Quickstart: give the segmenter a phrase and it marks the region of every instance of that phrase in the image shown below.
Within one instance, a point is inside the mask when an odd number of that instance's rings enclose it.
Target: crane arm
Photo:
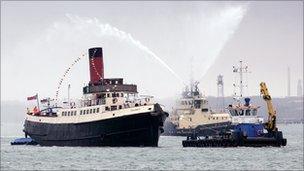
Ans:
[[[269,131],[275,131],[277,129],[276,126],[276,112],[273,106],[271,97],[269,93],[266,85],[265,82],[261,82],[260,85],[260,92],[262,96],[263,94],[263,98],[266,102],[268,111],[268,121],[266,125],[266,129]]]

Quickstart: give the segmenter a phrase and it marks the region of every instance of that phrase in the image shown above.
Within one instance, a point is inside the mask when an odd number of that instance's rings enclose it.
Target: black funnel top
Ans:
[[[100,47],[96,47],[94,48],[90,48],[89,51],[89,58],[102,57],[103,57],[102,48]]]

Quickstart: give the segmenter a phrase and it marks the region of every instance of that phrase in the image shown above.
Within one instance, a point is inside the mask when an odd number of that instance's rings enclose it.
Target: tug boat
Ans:
[[[233,104],[229,104],[225,109],[224,112],[215,112],[208,106],[208,102],[205,97],[203,97],[198,88],[199,82],[190,82],[190,90],[186,87],[184,92],[182,94],[182,98],[178,102],[175,108],[169,118],[166,122],[165,127],[165,135],[180,136],[208,136],[217,135],[221,132],[229,131],[229,130],[237,128],[247,129],[247,127],[254,127],[260,130],[264,121],[263,117],[258,115],[258,109],[261,107],[250,103],[250,98],[244,98],[245,103],[240,102],[243,96],[242,93],[243,82],[242,79],[243,74],[247,72],[248,67],[243,65],[241,60],[239,67],[233,67],[233,73],[240,73],[240,86],[235,83],[233,85],[240,88],[239,95],[235,94],[233,98],[234,102]]]
[[[182,94],[182,98],[177,101],[177,104],[170,115],[170,120],[166,121],[165,130],[165,135],[174,136],[189,136],[195,133],[195,134],[201,136],[218,134],[217,133],[224,129],[227,129],[231,124],[231,114],[224,112],[215,112],[211,110],[208,104],[208,100],[203,96],[198,87],[199,82],[190,82],[190,91],[188,87],[186,87]]]
[[[250,98],[244,98],[245,103],[243,105],[240,100],[243,96],[242,91],[243,85],[242,76],[244,72],[247,72],[247,66],[243,68],[242,61],[240,61],[240,67],[232,67],[235,69],[232,71],[240,74],[240,83],[238,86],[240,90],[239,96],[236,96],[236,92],[234,99],[236,103],[235,104],[231,104],[226,108],[229,112],[231,116],[231,124],[226,127],[227,128],[221,130],[218,134],[211,135],[207,135],[203,136],[195,132],[187,137],[187,140],[182,141],[183,147],[231,147],[242,146],[253,147],[274,146],[278,147],[282,146],[286,146],[287,140],[283,138],[283,134],[276,126],[276,112],[273,106],[272,101],[265,82],[260,82],[260,92],[266,102],[268,111],[268,121],[264,123],[264,119],[256,114],[260,106],[250,104]]]
[[[160,104],[153,102],[153,96],[139,96],[137,90],[137,86],[133,84],[124,84],[123,78],[104,78],[103,55],[101,46],[87,50],[89,54],[90,78],[90,82],[83,89],[83,97],[79,102],[69,101],[67,106],[50,105],[50,101],[48,101],[48,107],[42,110],[37,109],[33,112],[28,112],[24,124],[24,129],[25,135],[30,137],[41,146],[150,146],[154,147],[158,146],[159,135],[164,131],[163,127],[165,119],[168,117],[168,113],[164,112]]]
[[[261,147],[270,146],[279,147],[287,145],[287,139],[283,137],[282,131],[279,131],[276,125],[276,112],[273,106],[270,95],[267,88],[265,83],[261,81],[260,85],[263,98],[266,102],[268,111],[268,121],[265,123],[256,123],[253,119],[253,122],[248,121],[244,123],[232,124],[231,130],[223,130],[218,134],[213,136],[209,136],[201,137],[195,134],[187,137],[187,140],[182,141],[183,147],[236,147],[240,146],[253,147]],[[239,115],[246,115],[248,112],[248,116],[253,110],[249,110],[249,105],[245,104],[247,107],[247,109],[229,109],[235,112],[239,112]],[[246,104],[249,101],[247,97]]]

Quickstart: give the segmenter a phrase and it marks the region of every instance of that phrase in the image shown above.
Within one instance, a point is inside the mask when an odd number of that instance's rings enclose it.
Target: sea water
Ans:
[[[277,126],[283,131],[284,138],[287,138],[287,146],[279,148],[277,147],[264,147],[260,148],[248,147],[226,148],[182,148],[182,141],[185,137],[160,136],[159,147],[66,147],[47,147],[23,145],[19,146],[11,146],[10,142],[15,138],[11,137],[1,137],[1,170],[21,170],[25,169],[30,170],[46,170],[50,169],[61,170],[120,170],[202,170],[212,169],[223,170],[225,169],[230,170],[275,170],[303,170],[303,124],[281,124]]]

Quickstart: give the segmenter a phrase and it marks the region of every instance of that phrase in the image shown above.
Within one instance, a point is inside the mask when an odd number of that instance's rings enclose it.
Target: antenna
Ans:
[[[243,66],[243,61],[241,60],[238,62],[240,63],[238,67],[234,66],[233,67],[233,72],[235,73],[239,73],[240,80],[239,81],[239,85],[236,85],[236,83],[233,84],[234,87],[238,87],[240,92],[239,93],[239,98],[242,98],[243,96],[243,86],[244,88],[243,81],[243,74],[248,73],[249,73],[247,64],[246,66]],[[235,96],[237,96],[236,91],[235,94],[234,92]]]
[[[219,101],[218,103],[218,107],[223,107],[225,106],[224,102],[225,104],[224,99],[224,88],[223,75],[218,75],[217,78],[217,92],[218,90],[217,94],[218,100],[221,96],[222,100],[222,106],[219,105]]]
[[[193,72],[193,57],[191,57],[190,60],[190,92],[192,97],[193,93],[194,89],[193,91],[194,86],[193,88],[194,84],[193,86],[194,83]]]

